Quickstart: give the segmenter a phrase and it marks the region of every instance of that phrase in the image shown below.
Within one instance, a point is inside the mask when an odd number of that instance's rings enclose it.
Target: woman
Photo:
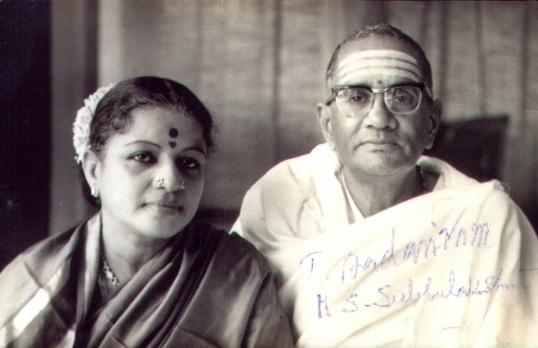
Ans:
[[[213,145],[211,137],[212,119],[208,111],[192,92],[177,82],[159,77],[138,77],[98,91],[86,101],[74,124],[76,158],[83,172],[85,190],[100,209],[97,215],[71,230],[44,240],[20,255],[0,274],[0,346],[18,347],[37,346],[105,347],[292,346],[289,326],[277,302],[272,276],[265,262],[252,246],[235,235],[228,235],[209,226],[192,221],[202,196],[207,153]]]

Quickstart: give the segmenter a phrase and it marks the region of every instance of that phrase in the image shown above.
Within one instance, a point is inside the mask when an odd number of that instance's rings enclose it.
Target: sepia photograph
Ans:
[[[0,0],[0,347],[538,347],[538,39],[538,1],[211,0]]]

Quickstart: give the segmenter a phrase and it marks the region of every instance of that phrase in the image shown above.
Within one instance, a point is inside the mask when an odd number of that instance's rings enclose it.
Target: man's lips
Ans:
[[[397,145],[397,143],[395,140],[383,139],[374,139],[370,140],[363,141],[359,144],[366,144],[383,145]]]
[[[398,142],[394,140],[384,139],[372,139],[370,140],[362,141],[358,143],[357,147],[363,146],[364,145],[368,145],[376,147],[383,147],[398,146]]]
[[[354,147],[353,151],[360,149],[367,152],[375,153],[379,152],[380,153],[393,153],[398,150],[400,146],[398,142],[394,140],[390,139],[370,139],[368,140],[360,141],[356,147]]]

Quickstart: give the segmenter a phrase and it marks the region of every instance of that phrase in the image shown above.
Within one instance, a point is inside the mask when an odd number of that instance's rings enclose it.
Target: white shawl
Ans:
[[[340,167],[335,154],[325,145],[320,145],[307,155],[286,161],[273,168],[246,193],[238,221],[232,229],[256,245],[268,258],[277,276],[280,298],[293,322],[298,347],[348,347],[397,346],[404,347],[538,345],[538,240],[527,219],[496,181],[481,184],[463,175],[443,161],[423,156],[417,162],[424,170],[437,172],[440,176],[433,192],[409,200],[353,224],[349,223],[349,208],[343,188],[337,177]]]

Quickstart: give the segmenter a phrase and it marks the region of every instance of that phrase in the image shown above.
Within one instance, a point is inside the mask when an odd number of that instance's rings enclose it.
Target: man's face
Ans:
[[[324,129],[328,142],[336,151],[341,162],[347,170],[360,174],[377,175],[381,176],[394,174],[413,167],[425,148],[432,145],[437,123],[437,115],[434,110],[433,102],[427,92],[423,91],[421,101],[417,109],[408,113],[401,113],[390,111],[385,103],[383,93],[374,94],[371,110],[360,116],[352,115],[333,101],[325,111],[329,114],[327,125]],[[419,65],[416,53],[405,44],[393,38],[379,37],[370,37],[349,43],[342,48],[334,72],[333,85],[357,85],[377,89],[381,89],[399,85],[424,83],[425,79]]]

